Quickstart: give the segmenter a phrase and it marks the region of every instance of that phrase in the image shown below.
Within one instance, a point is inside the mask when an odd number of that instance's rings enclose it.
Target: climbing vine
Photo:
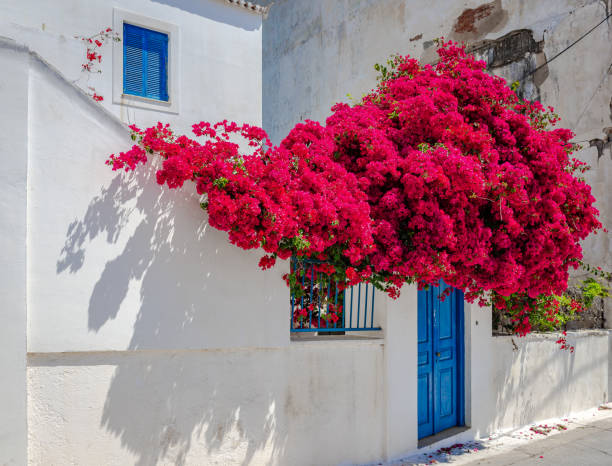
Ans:
[[[201,122],[193,125],[194,136],[177,135],[164,123],[145,129],[131,127],[136,145],[106,161],[114,169],[133,170],[151,156],[162,158],[156,182],[175,189],[190,181],[205,198],[202,205],[212,226],[228,233],[229,242],[245,249],[263,248],[262,269],[273,267],[277,258],[310,258],[326,263],[326,275],[343,287],[366,280],[396,298],[403,283],[415,283],[421,288],[442,280],[465,292],[466,300],[494,304],[512,319],[514,332],[527,334],[538,317],[538,301],[562,294],[567,287],[569,267],[577,267],[582,256],[580,241],[601,228],[590,187],[581,176],[588,167],[570,155],[576,149],[571,143],[572,131],[553,128],[559,117],[537,102],[522,102],[502,78],[485,73],[485,63],[467,55],[462,47],[447,41],[437,50],[441,60],[435,65],[424,65],[409,57],[396,56],[377,68],[381,73],[377,87],[354,104],[336,103],[325,125],[308,120],[295,126],[279,146],[273,146],[263,129],[247,124]],[[289,286],[300,288],[294,269],[285,278]],[[231,136],[241,135],[251,149],[243,150]]]
[[[86,48],[85,61],[81,66],[81,71],[88,74],[102,72],[99,66],[102,60],[102,56],[101,51],[104,45],[109,41],[113,41],[117,42],[121,41],[119,34],[114,31],[109,27],[89,37],[80,36],[75,36],[75,38],[80,39],[84,44]],[[103,100],[103,96],[97,94],[96,89],[92,86],[88,86],[88,95],[92,97],[95,101],[99,102]]]

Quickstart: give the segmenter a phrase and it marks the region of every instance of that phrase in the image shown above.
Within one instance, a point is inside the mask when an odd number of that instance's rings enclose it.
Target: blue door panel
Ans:
[[[432,322],[433,316],[429,311],[433,302],[433,293],[425,293],[423,297],[419,296],[418,303],[418,355],[417,359],[418,365],[418,431],[419,437],[427,436],[433,434],[434,421],[433,416],[434,412],[433,407],[434,403],[433,394],[433,353]]]
[[[442,302],[438,297],[449,287],[442,281],[439,286],[419,291],[418,302],[418,408],[419,439],[463,423],[462,400],[462,343],[463,294],[455,289]]]
[[[431,382],[432,374],[424,374],[418,376],[418,416],[419,422],[418,427],[419,437],[425,436],[433,434],[433,420],[432,415],[433,411],[429,397],[431,390],[432,383]]]

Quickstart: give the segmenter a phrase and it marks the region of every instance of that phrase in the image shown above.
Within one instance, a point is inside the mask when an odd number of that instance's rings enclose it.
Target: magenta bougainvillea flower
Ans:
[[[228,232],[230,242],[244,249],[262,248],[266,254],[259,263],[263,269],[273,266],[276,258],[307,257],[324,261],[332,267],[326,272],[346,283],[369,281],[396,297],[403,282],[416,282],[422,287],[442,280],[464,291],[468,300],[492,298],[495,304],[511,313],[519,334],[530,331],[529,312],[538,296],[560,294],[567,288],[568,268],[582,258],[580,241],[601,227],[589,185],[579,175],[588,167],[572,157],[571,132],[566,129],[551,129],[558,120],[550,107],[547,111],[539,102],[522,102],[503,79],[485,73],[485,63],[468,56],[463,48],[449,41],[439,48],[440,61],[435,65],[421,65],[417,60],[398,56],[391,60],[378,86],[355,105],[336,104],[324,126],[311,120],[296,125],[279,146],[273,146],[262,128],[223,121],[214,125],[204,122],[193,125],[194,137],[174,135],[168,125],[161,124],[144,130],[132,127],[137,144],[130,150],[110,157],[108,163],[115,169],[132,170],[152,153],[164,160],[156,175],[158,183],[176,189],[190,180],[207,199],[203,206],[213,227]],[[240,147],[230,135],[239,134],[249,143],[250,151]]]

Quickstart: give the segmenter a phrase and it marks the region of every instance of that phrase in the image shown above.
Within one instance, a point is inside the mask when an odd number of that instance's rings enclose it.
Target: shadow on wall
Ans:
[[[101,250],[89,251],[90,261],[97,262],[101,272],[90,296],[88,310],[88,329],[97,333],[111,320],[116,319],[122,307],[127,314],[139,308],[128,349],[195,349],[261,345],[263,341],[274,342],[267,337],[275,332],[280,322],[264,324],[257,314],[266,311],[274,313],[286,291],[280,277],[281,269],[261,273],[257,266],[258,253],[244,251],[228,243],[227,234],[210,228],[190,185],[181,190],[169,190],[156,185],[154,170],[149,168],[130,175],[118,175],[92,199],[83,217],[69,225],[65,242],[56,265],[56,273],[78,273],[85,263],[85,248],[96,236],[104,236],[108,244],[122,244],[122,252],[104,264]]]
[[[171,343],[164,340],[159,332],[180,336],[193,317],[196,304],[206,290],[206,279],[211,279],[210,264],[220,262],[217,249],[210,245],[211,241],[203,241],[207,228],[205,216],[184,207],[195,203],[192,195],[178,191],[169,192],[154,185],[154,170],[141,170],[135,175],[119,175],[91,201],[82,220],[76,220],[69,226],[66,241],[57,264],[57,272],[77,273],[84,263],[86,242],[104,234],[108,243],[115,243],[125,228],[137,218],[138,223],[118,257],[107,262],[91,294],[88,311],[90,330],[97,331],[111,319],[115,318],[130,289],[131,281],[140,281],[140,310],[129,349],[137,349]],[[201,272],[208,269],[207,277],[200,277]],[[185,218],[185,210],[192,214],[192,218]],[[154,310],[154,316],[149,315],[148,309]],[[175,339],[179,346],[183,340]]]
[[[115,244],[122,235],[130,235],[120,254],[106,263],[90,297],[88,312],[88,328],[97,333],[110,320],[115,319],[130,295],[139,291],[140,306],[127,352],[99,353],[62,357],[58,365],[115,366],[99,423],[104,429],[120,439],[123,449],[137,456],[137,464],[146,465],[169,462],[176,464],[196,463],[212,454],[232,464],[249,464],[257,454],[280,455],[286,439],[277,437],[276,395],[286,383],[282,362],[277,351],[263,351],[256,357],[251,351],[229,350],[203,351],[223,325],[215,316],[232,312],[219,301],[225,299],[228,308],[235,308],[236,301],[252,299],[247,285],[242,289],[246,297],[234,299],[237,283],[227,279],[236,275],[237,264],[245,265],[245,253],[234,246],[215,247],[227,241],[226,234],[211,229],[189,189],[169,191],[156,185],[154,170],[146,169],[131,175],[120,174],[91,201],[84,216],[69,225],[66,240],[56,265],[58,273],[78,273],[85,264],[87,243],[102,234],[108,243]],[[86,388],[93,379],[82,381]],[[83,403],[91,402],[85,393]],[[96,251],[91,249],[88,254],[95,257]],[[237,400],[246,400],[243,406]]]
[[[244,387],[253,386],[253,380],[275,381],[279,367],[278,352],[268,354],[265,365],[244,351],[221,356],[199,352],[163,353],[153,358],[149,355],[136,352],[127,354],[118,361],[104,407],[101,424],[107,430],[120,438],[122,446],[138,457],[136,464],[144,466],[160,462],[180,465],[204,463],[223,458],[220,464],[250,464],[255,458],[261,463],[270,461],[271,457],[281,456],[286,438],[277,438],[277,407],[273,388],[258,382],[250,391],[249,396],[245,398]],[[248,403],[237,406],[235,401],[247,398]],[[254,458],[257,452],[265,457]]]
[[[555,342],[555,336],[547,336],[539,340],[508,337],[495,337],[496,371],[493,386],[497,393],[494,411],[490,417],[492,423],[489,427],[489,431],[526,425],[539,420],[557,417],[591,408],[605,401],[607,389],[605,375],[608,358],[607,352],[597,351],[605,348],[605,336],[580,337],[574,342],[568,337],[570,344],[576,345],[576,352],[562,351]]]

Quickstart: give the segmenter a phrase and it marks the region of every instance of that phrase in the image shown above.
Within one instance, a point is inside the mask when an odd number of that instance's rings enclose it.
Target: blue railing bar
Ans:
[[[335,288],[335,296],[334,305],[337,313],[338,299],[338,284],[336,281]],[[335,322],[336,327],[337,326],[337,322]]]
[[[364,321],[363,325],[364,327],[367,326],[367,317],[368,297],[368,285],[366,282],[365,287],[365,291],[364,310]]]
[[[352,327],[352,322],[353,304],[353,295],[354,287],[351,287],[350,307],[349,322],[348,326],[350,327],[348,328]]]
[[[342,326],[345,327],[346,327],[346,302],[347,292],[345,288],[343,294],[342,300],[343,298],[342,311],[342,316],[343,322]]]
[[[290,304],[291,308],[290,321],[290,327],[292,331],[294,326],[294,324],[293,326],[294,316],[294,296],[291,292],[290,297]],[[292,260],[290,263],[290,272],[293,273],[294,269],[294,264]]]
[[[375,294],[374,285],[372,285],[373,290],[372,291],[371,313],[371,322],[370,326],[373,327],[373,323],[374,307],[374,298]]]
[[[317,300],[318,320],[318,328],[322,327],[321,326],[321,306],[322,290],[319,289],[315,290],[315,291],[317,295]]]
[[[302,291],[303,291],[305,283],[305,272],[302,277]],[[302,295],[301,300],[301,307],[303,310],[304,306],[304,295]]]
[[[321,264],[326,263],[326,261],[318,260],[319,259],[305,258],[300,258],[295,256],[291,259],[298,263],[305,264]]]
[[[295,329],[291,332],[333,332],[346,331],[376,331],[381,330],[381,327],[347,327],[349,328],[343,327],[333,328],[323,328],[319,329],[315,328],[309,329],[305,328],[301,329]]]
[[[328,320],[327,321],[329,324],[329,318],[330,302],[329,297],[330,299],[331,287],[331,277],[330,277],[327,289],[327,313],[326,315]],[[334,327],[336,326],[334,321]]]
[[[360,311],[361,305],[360,307],[361,293],[361,281],[358,285],[358,294],[357,313],[356,325],[358,328],[359,324]]]
[[[313,305],[312,307],[313,301],[312,302],[313,296],[313,285],[315,281],[316,277],[314,275],[314,265],[310,265],[310,276],[311,274],[310,281],[310,293],[309,314],[309,328],[313,327],[312,326],[312,311]]]
[[[290,321],[291,329],[293,329],[294,311],[294,297],[295,296],[291,295],[290,300],[291,306],[291,310]]]

